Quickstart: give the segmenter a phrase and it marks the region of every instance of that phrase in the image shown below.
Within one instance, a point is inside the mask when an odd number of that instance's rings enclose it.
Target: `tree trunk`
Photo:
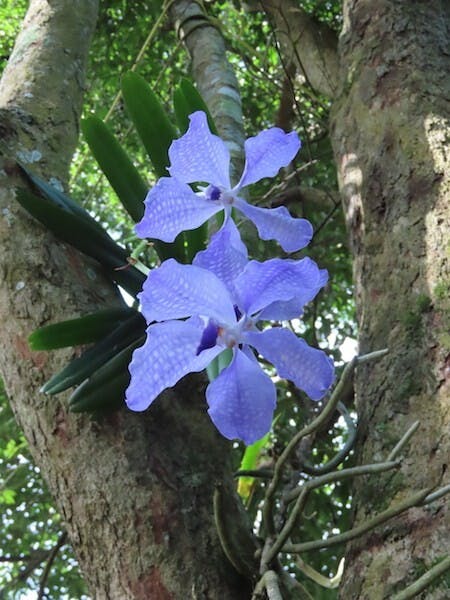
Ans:
[[[206,415],[203,378],[186,378],[176,389],[165,394],[146,414],[133,414],[124,409],[99,422],[67,412],[65,400],[43,397],[38,388],[69,359],[70,352],[30,353],[27,344],[28,333],[40,326],[121,302],[114,287],[104,278],[99,267],[56,239],[21,210],[15,200],[15,185],[27,186],[14,166],[16,156],[41,176],[65,182],[69,163],[76,144],[87,52],[97,16],[96,0],[53,0],[32,0],[24,25],[0,85],[0,129],[3,140],[0,163],[1,244],[0,265],[3,281],[0,291],[0,365],[12,407],[26,435],[32,452],[55,498],[93,598],[113,600],[191,598],[236,600],[248,597],[248,586],[230,565],[221,548],[213,516],[213,495],[218,483],[229,502],[233,502],[229,444],[219,437]],[[230,518],[240,530],[245,530],[237,504],[231,504]]]
[[[420,421],[420,428],[406,448],[400,472],[355,483],[355,519],[358,524],[420,489],[448,484],[448,462],[450,450],[450,360],[449,315],[450,163],[445,147],[450,107],[449,67],[450,3],[438,0],[401,2],[390,0],[347,0],[344,4],[344,27],[340,42],[342,86],[332,114],[332,134],[354,260],[354,267],[361,353],[389,347],[387,358],[359,369],[356,378],[357,407],[360,420],[357,453],[359,463],[383,459],[415,419]],[[445,498],[426,507],[413,509],[348,546],[346,568],[341,594],[342,599],[374,600],[393,597],[448,553],[449,511]],[[448,589],[443,582],[431,587],[423,598],[447,599]]]

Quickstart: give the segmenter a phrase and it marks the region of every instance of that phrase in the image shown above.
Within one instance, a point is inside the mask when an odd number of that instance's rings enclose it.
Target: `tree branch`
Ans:
[[[43,571],[40,581],[39,590],[37,600],[43,600],[45,587],[51,570],[52,565],[61,547],[65,545],[67,541],[67,532],[64,531],[60,536],[55,545],[51,550],[48,557],[47,562]]]
[[[417,597],[419,593],[426,589],[434,581],[448,570],[450,569],[450,556],[449,556],[431,568],[416,581],[401,592],[393,597],[393,600],[408,600]]]
[[[302,10],[294,0],[258,0],[258,4],[270,16],[273,21],[285,60],[286,64],[294,63],[312,89],[331,98],[335,96],[338,84],[339,66],[337,47],[337,35],[331,28],[313,19]]]
[[[237,80],[233,70],[226,57],[226,50],[224,40],[219,30],[212,24],[207,15],[196,1],[190,0],[176,0],[171,7],[170,13],[179,37],[183,40],[191,56],[193,76],[213,116],[221,136],[227,144],[233,157],[233,165],[236,170],[234,174],[234,179],[240,176],[244,138],[241,103]]]
[[[61,0],[51,3],[35,0],[30,3],[22,28],[1,79],[0,92],[0,108],[7,111],[11,127],[3,137],[4,145],[13,139],[18,146],[17,151],[22,163],[33,162],[44,166],[46,162],[44,143],[55,149],[60,146],[60,151],[52,153],[52,174],[65,181],[68,167],[78,139],[79,119],[81,113],[83,93],[82,89],[87,61],[87,51],[97,16],[98,0],[84,0],[77,5]],[[20,127],[26,129],[27,136],[20,136]],[[66,140],[63,148],[60,143],[61,139]]]
[[[294,178],[298,170],[284,179],[282,183],[276,184],[257,202],[260,206],[266,204],[267,200],[270,200],[270,207],[287,206],[292,214],[296,215],[304,211],[315,210],[319,209],[328,211],[335,208],[340,205],[339,195],[337,191],[300,186],[293,186],[287,187],[288,181]]]
[[[283,548],[282,552],[298,553],[330,547],[339,544],[347,542],[361,536],[368,531],[402,513],[412,507],[417,506],[422,504],[430,489],[424,489],[412,495],[402,502],[380,513],[373,518],[350,530],[340,534],[325,539],[295,544],[285,544]]]

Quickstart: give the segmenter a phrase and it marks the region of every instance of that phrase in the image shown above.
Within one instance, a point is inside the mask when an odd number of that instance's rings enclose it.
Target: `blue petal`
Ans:
[[[142,306],[142,310],[147,322],[182,318],[197,315],[215,319],[218,324],[236,324],[236,318],[232,299],[225,285],[212,273],[197,266],[180,264],[173,259],[168,259],[157,268],[150,272],[144,284],[143,289],[139,296]]]
[[[205,113],[200,110],[190,115],[190,125],[186,133],[180,138],[174,141],[169,149],[169,156],[171,164],[169,172],[172,176],[185,183],[204,182],[230,189],[229,171],[230,165],[230,154],[223,141],[217,136],[212,134],[209,130]]]
[[[287,166],[293,159],[300,148],[300,141],[295,131],[287,134],[280,128],[271,128],[260,133],[254,137],[249,138],[245,143],[245,148],[246,162],[243,174],[237,188],[238,189],[258,181],[263,178],[275,176],[281,168]]]
[[[241,273],[248,262],[247,247],[243,244],[238,231],[232,219],[227,219],[223,227],[216,233],[212,237],[208,246],[205,250],[198,253],[194,259],[193,264],[206,269],[216,274],[219,279],[226,285],[233,297],[235,293],[234,286],[234,282],[237,276]]]
[[[321,272],[315,262],[307,257],[298,261],[286,259],[272,259],[264,262],[250,261],[234,283],[239,297],[238,306],[249,315],[253,315],[277,302],[297,299],[297,306],[301,306],[300,301],[305,297],[314,296],[319,284],[322,279]],[[280,320],[285,317],[275,314],[276,311],[272,311],[271,317]]]
[[[261,438],[270,430],[273,413],[276,403],[276,390],[270,378],[263,372],[258,364],[249,358],[241,350],[236,350],[231,364],[222,371],[217,378],[212,381],[206,390],[206,396],[209,407],[209,415],[217,428],[223,436],[229,439],[240,439],[249,445]]]
[[[157,397],[164,390],[174,385],[186,374],[203,370],[223,349],[217,346],[206,350],[197,356],[196,351],[200,341],[204,324],[200,319],[192,319],[188,321],[170,321],[151,325],[147,331],[147,338],[145,344],[134,352],[129,368],[131,375],[131,381],[126,393],[126,403],[131,410],[138,411],[145,410]]]
[[[208,201],[204,198],[195,194],[188,185],[171,178],[161,178],[148,194],[145,200],[145,211],[142,220],[136,225],[135,230],[138,237],[160,239],[166,242],[172,242],[178,234],[185,230],[195,229],[224,207]]]
[[[306,246],[312,238],[313,232],[312,226],[307,220],[298,218],[292,218],[285,206],[273,209],[269,209],[252,206],[240,198],[236,198],[234,205],[249,219],[254,223],[257,228],[260,237],[264,240],[268,240],[272,239],[276,240],[286,252],[294,252]]]
[[[275,320],[277,321],[288,320],[300,317],[303,312],[304,305],[311,301],[328,281],[328,272],[325,270],[318,270],[317,282],[309,287],[305,286],[304,289],[299,290],[297,294],[293,299],[286,301],[278,301],[274,302],[262,310],[259,314],[259,320]]]
[[[326,393],[334,381],[334,368],[332,360],[321,350],[310,347],[305,341],[299,338],[292,332],[283,328],[275,328],[257,332],[251,332],[245,333],[245,341],[255,347],[258,352],[275,366],[279,376],[290,380],[300,389],[307,393],[312,400],[320,400]]]

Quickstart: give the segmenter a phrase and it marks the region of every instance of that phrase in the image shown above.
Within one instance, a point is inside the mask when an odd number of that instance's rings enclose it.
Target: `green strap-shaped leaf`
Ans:
[[[166,113],[161,103],[145,80],[134,72],[128,72],[122,78],[122,93],[127,110],[139,136],[143,143],[158,177],[168,176],[167,167],[169,163],[168,150],[172,142],[178,135],[176,130]]]
[[[113,412],[124,406],[124,399],[125,393],[130,381],[130,375],[126,368],[125,368],[105,379],[100,387],[91,388],[88,383],[81,385],[77,390],[70,398],[69,408],[70,412],[79,413],[87,412],[92,413],[96,413],[100,412],[104,413]]]
[[[106,269],[110,277],[135,297],[141,290],[145,277],[139,270],[127,264],[128,255],[125,249],[116,244],[108,234],[94,221],[90,221],[64,209],[48,197],[39,197],[20,187],[16,194],[17,201],[34,217],[57,236],[87,255],[99,261]]]
[[[69,410],[72,412],[94,412],[110,408],[112,410],[118,408],[124,401],[124,397],[125,391],[129,384],[131,378],[128,367],[134,350],[144,343],[145,335],[131,344],[110,360],[99,369],[88,379],[78,387],[69,399]]]
[[[142,179],[132,161],[113,134],[102,120],[94,116],[90,116],[81,122],[82,131],[91,151],[103,172],[125,208],[135,222],[141,221],[144,211],[144,202],[148,189],[147,183]]]
[[[56,206],[85,220],[93,227],[98,229],[103,234],[104,230],[86,210],[71,198],[30,171],[24,166],[18,163],[20,168],[31,182],[33,186],[37,188],[39,192]]]
[[[43,387],[41,391],[48,394],[53,395],[61,392],[80,383],[89,377],[103,365],[115,356],[126,347],[140,338],[145,334],[146,324],[144,319],[140,313],[132,311],[134,314],[124,321],[119,324],[104,338],[86,351],[80,356],[71,361],[67,366],[49,380]]]
[[[51,350],[59,348],[87,344],[94,342],[102,338],[106,335],[116,326],[118,322],[130,317],[135,311],[127,307],[105,309],[80,317],[45,326],[38,329],[31,333],[28,339],[30,348],[35,351],[44,350]]]
[[[180,86],[178,86],[174,89],[173,98],[173,102],[174,110],[179,130],[182,135],[187,131],[189,124],[189,119],[188,117],[191,113],[186,99]]]
[[[98,252],[99,260],[110,255],[119,260],[121,264],[126,264],[127,252],[115,243],[110,236],[93,221],[86,220],[62,208],[47,197],[38,196],[20,187],[17,191],[17,198],[20,204],[34,217],[59,237],[73,245],[83,252],[95,258]]]
[[[185,116],[185,122],[188,122],[188,116],[194,112],[199,110],[206,113],[209,127],[213,134],[218,135],[218,132],[212,116],[203,98],[191,80],[187,78],[183,78],[180,83],[177,89],[180,91],[184,99],[179,107],[180,111],[184,106],[187,113]],[[174,105],[175,103],[175,93],[174,95]]]
[[[172,142],[178,135],[176,128],[172,123],[160,101],[143,78],[132,71],[122,76],[122,93],[126,108],[151,161],[157,177],[169,176],[167,169],[169,165],[168,151]],[[172,257],[182,262],[186,262],[184,235],[180,234],[173,243],[169,244],[159,241],[155,242],[155,248],[162,260]]]

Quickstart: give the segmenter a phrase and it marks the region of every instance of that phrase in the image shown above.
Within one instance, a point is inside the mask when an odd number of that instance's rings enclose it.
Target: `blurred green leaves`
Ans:
[[[169,164],[168,150],[173,140],[178,136],[178,132],[169,118],[160,101],[148,84],[142,77],[133,72],[128,72],[122,78],[122,93],[127,110],[152,164],[157,177],[168,176],[167,168]]]
[[[0,381],[0,565],[0,597],[13,600],[23,598],[25,593],[37,595],[40,580],[50,553],[63,534],[60,516],[55,510],[53,500],[31,457],[23,434],[16,423]],[[56,556],[46,584],[48,592],[47,597],[55,599],[74,598],[78,600],[88,600],[87,592],[70,545],[64,544]]]

